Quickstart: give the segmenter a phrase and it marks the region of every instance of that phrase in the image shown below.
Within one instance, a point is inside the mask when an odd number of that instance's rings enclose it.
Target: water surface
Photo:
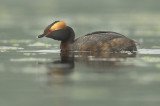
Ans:
[[[159,106],[160,102],[159,81],[160,83],[160,43],[159,45],[160,28],[159,1],[155,0],[150,1],[138,0],[133,1],[129,0],[108,0],[110,1],[102,0],[91,2],[90,0],[84,1],[63,0],[31,1],[16,0],[12,1],[7,0],[1,1],[0,12],[0,59],[1,59],[0,66],[0,106],[42,106],[46,105],[65,106],[94,106],[92,105],[104,106],[108,105],[113,106]],[[75,52],[68,55],[61,55],[59,47],[59,42],[47,38],[39,39],[35,37],[42,33],[44,28],[55,20],[63,20],[74,29],[77,37],[81,36],[93,31],[104,30],[119,32],[136,41],[139,48],[136,55],[132,56],[132,54],[109,54],[104,54],[100,56],[87,53],[80,53]]]

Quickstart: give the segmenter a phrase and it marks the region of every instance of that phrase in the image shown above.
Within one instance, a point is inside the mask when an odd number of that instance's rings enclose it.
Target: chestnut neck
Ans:
[[[72,28],[68,26],[67,25],[67,29],[69,33],[67,34],[69,34],[69,38],[65,41],[61,41],[60,47],[61,51],[70,51],[71,49],[71,44],[74,42],[75,34]]]

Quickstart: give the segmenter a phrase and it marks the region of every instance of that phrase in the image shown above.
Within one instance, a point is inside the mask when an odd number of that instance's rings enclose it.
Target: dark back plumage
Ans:
[[[114,51],[113,49],[121,50],[120,46],[122,46],[120,42],[119,46],[116,45],[117,46],[114,46],[119,48],[113,48],[111,42],[112,44],[112,40],[114,45],[115,45],[114,42],[114,39],[121,38],[122,38],[121,42],[124,38],[124,42],[127,39],[132,43],[133,42],[134,44],[134,41],[129,39],[124,36],[124,35],[114,32],[108,31],[99,31],[95,32],[87,34],[84,36],[77,38],[72,45],[72,49],[75,50],[81,51],[83,49],[88,51],[92,50],[90,51],[102,51],[103,48],[107,48],[103,50]]]

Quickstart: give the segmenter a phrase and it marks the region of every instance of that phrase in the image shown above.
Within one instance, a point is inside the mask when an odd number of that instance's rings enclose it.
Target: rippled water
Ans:
[[[85,0],[87,1],[62,0],[30,1],[17,0],[11,1],[7,0],[3,1],[1,0],[0,7],[0,60],[1,58],[0,67],[0,106],[43,106],[47,105],[62,106],[104,106],[108,105],[113,106],[159,106],[160,102],[159,81],[160,83],[160,43],[159,45],[160,28],[159,1],[155,0],[150,1],[148,0],[137,0],[133,1],[129,0],[103,0],[95,1]],[[139,48],[136,54],[126,53],[105,53],[99,54],[87,52],[71,52],[67,54],[62,54],[59,49],[59,42],[47,38],[39,39],[35,37],[40,34],[41,34],[46,26],[56,20],[63,20],[74,29],[77,37],[84,35],[89,32],[100,30],[108,30],[121,33],[136,41]]]

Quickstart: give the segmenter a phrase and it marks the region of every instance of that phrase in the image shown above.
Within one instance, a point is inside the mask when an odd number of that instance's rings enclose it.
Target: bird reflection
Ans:
[[[86,68],[85,72],[98,73],[119,72],[115,70],[125,66],[129,66],[133,64],[126,65],[126,63],[128,63],[127,59],[136,57],[136,53],[115,53],[97,52],[61,52],[60,55],[60,59],[52,62],[43,64],[44,65],[47,72],[47,84],[50,85],[58,85],[62,86],[66,84],[72,84],[73,82],[71,75],[73,75],[75,66],[77,65],[77,67],[86,67]]]
[[[132,58],[136,57],[136,53],[115,53],[97,52],[61,52],[60,54],[61,58],[60,60],[52,62],[48,64],[47,63],[48,75],[58,78],[62,78],[66,76],[71,74],[73,71],[75,64],[82,64],[82,66],[84,65],[88,67],[96,68],[98,69],[103,68],[107,67],[105,68],[121,67],[125,65],[120,63],[122,63],[128,58]],[[97,71],[98,72],[100,70],[97,70]]]
[[[111,67],[116,67],[121,66],[119,65],[127,59],[127,58],[131,58],[136,57],[136,54],[134,53],[129,54],[127,53],[107,53],[103,52],[95,53],[97,52],[93,52],[89,53],[78,53],[76,54],[77,56],[78,57],[73,60],[77,62],[77,63],[81,63],[87,65],[88,67],[103,68],[108,67],[106,68]]]
[[[69,54],[65,54],[67,55],[61,56],[61,59],[59,60],[57,60],[47,64],[48,72],[49,70],[48,75],[54,76],[52,77],[60,78],[70,74],[73,72],[74,64],[74,57],[70,57]]]

